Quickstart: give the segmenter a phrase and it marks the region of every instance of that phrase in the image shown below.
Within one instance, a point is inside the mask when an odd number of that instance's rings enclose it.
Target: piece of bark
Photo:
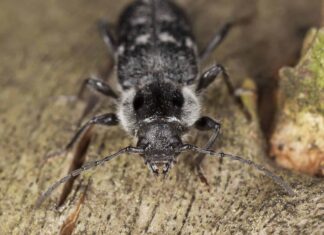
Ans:
[[[314,175],[324,176],[324,49],[324,29],[312,29],[309,33],[305,41],[302,58],[295,68],[283,68],[280,72],[280,85],[279,89],[281,100],[277,119],[276,128],[271,139],[271,150],[276,159],[277,163],[284,167]]]
[[[57,234],[61,231],[69,231],[75,234],[174,234],[285,233],[309,234],[323,231],[323,181],[272,167],[266,159],[262,136],[256,122],[248,123],[220,83],[211,87],[206,95],[203,113],[222,121],[222,134],[217,144],[218,148],[264,164],[291,184],[298,195],[291,197],[269,179],[251,168],[225,159],[221,166],[218,160],[209,158],[204,161],[204,170],[210,184],[209,188],[202,184],[192,169],[193,155],[187,154],[183,155],[176,166],[171,170],[169,178],[162,182],[155,179],[137,156],[123,156],[78,178],[64,206],[58,210],[53,208],[60,195],[60,190],[55,191],[37,211],[33,207],[38,196],[54,182],[67,173],[71,158],[54,159],[40,169],[39,164],[46,153],[62,148],[73,134],[85,104],[81,101],[71,105],[63,95],[75,95],[83,78],[107,63],[106,49],[97,34],[94,22],[101,17],[107,17],[110,22],[115,22],[121,10],[129,1],[85,0],[78,1],[4,0],[0,2],[0,82],[1,88],[0,101],[0,234]],[[262,10],[266,1],[218,1],[211,0],[197,1],[183,0],[179,1],[191,14],[200,45],[205,43],[225,18],[257,5]],[[236,81],[247,76],[247,69],[241,61],[248,63],[251,69],[260,61],[247,56],[249,48],[261,57],[265,53],[251,40],[254,30],[236,28],[217,55],[220,59],[230,55],[225,64],[230,69],[231,75]],[[88,153],[87,160],[101,157],[131,143],[130,139],[117,127],[98,128]],[[269,29],[277,29],[273,27],[260,27],[255,35],[260,35],[263,30],[269,30],[269,35],[279,35]],[[268,2],[270,7],[280,8],[282,0]],[[300,9],[311,5],[308,0],[293,1],[305,4]],[[206,132],[199,135],[200,145],[207,136]],[[93,182],[84,195],[90,176]],[[113,106],[108,104],[106,112],[114,111]],[[271,16],[278,20],[281,11]],[[64,227],[73,221],[73,229]],[[197,133],[192,133],[190,140],[194,140]],[[231,11],[233,5],[238,11]],[[273,21],[265,21],[267,26]],[[214,27],[210,22],[217,22]],[[241,37],[246,34],[251,38]],[[235,55],[237,50],[243,52]]]

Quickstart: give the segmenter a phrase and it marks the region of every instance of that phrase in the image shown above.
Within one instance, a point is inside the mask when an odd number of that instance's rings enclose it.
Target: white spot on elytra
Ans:
[[[189,48],[193,48],[194,46],[194,45],[193,41],[189,38],[187,37],[185,41],[185,45]]]
[[[135,44],[146,44],[148,43],[150,38],[150,34],[146,34],[138,36],[135,40]]]
[[[131,24],[134,26],[144,24],[149,20],[145,17],[139,17],[137,18],[132,19]]]
[[[186,47],[190,48],[190,49],[194,50],[194,53],[197,54],[198,52],[197,46],[196,45],[192,40],[192,39],[188,37],[185,39],[185,43]]]
[[[162,42],[168,42],[177,44],[177,42],[175,38],[171,35],[169,33],[163,32],[165,33],[160,33],[159,36],[159,40]]]
[[[118,55],[122,55],[124,53],[125,49],[124,45],[120,45],[117,50]]]
[[[175,17],[165,13],[160,15],[159,14],[158,19],[159,21],[170,22],[174,21],[175,19]]]

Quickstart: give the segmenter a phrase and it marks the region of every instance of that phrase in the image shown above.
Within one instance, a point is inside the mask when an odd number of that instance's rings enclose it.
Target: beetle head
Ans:
[[[176,124],[159,121],[143,124],[138,133],[138,140],[137,147],[144,149],[144,154],[143,152],[145,162],[155,175],[159,175],[157,174],[162,173],[166,175],[175,162],[177,155],[180,153],[179,148],[183,145],[180,137],[181,133],[179,129]]]
[[[137,147],[143,149],[143,153],[146,163],[152,171],[156,174],[162,173],[166,174],[175,161],[176,156],[179,154],[179,149],[182,145],[181,137],[196,121],[200,116],[200,106],[198,98],[194,91],[189,87],[180,85],[172,82],[167,82],[163,80],[152,80],[153,82],[140,87],[130,89],[123,94],[119,108],[118,116],[123,127],[131,134],[138,138]]]

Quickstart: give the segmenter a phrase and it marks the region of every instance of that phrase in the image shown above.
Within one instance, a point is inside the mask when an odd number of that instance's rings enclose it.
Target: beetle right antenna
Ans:
[[[250,160],[248,160],[238,156],[222,152],[216,152],[212,150],[204,149],[198,147],[194,145],[188,144],[186,144],[182,146],[180,151],[183,152],[187,151],[191,151],[202,154],[213,156],[217,156],[221,158],[229,158],[229,159],[238,161],[251,166],[260,171],[264,174],[270,178],[277,184],[280,186],[291,196],[295,195],[295,193],[289,185],[278,176],[276,175],[266,168],[258,164],[257,164]]]

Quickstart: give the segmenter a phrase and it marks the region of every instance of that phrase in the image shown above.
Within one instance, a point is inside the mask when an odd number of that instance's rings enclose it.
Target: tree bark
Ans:
[[[302,58],[295,68],[283,68],[280,72],[281,77],[280,84],[280,88],[281,106],[277,116],[277,125],[274,133],[271,139],[272,145],[272,152],[276,157],[277,162],[284,167],[293,169],[313,175],[324,176],[324,106],[323,102],[324,98],[324,54],[322,48],[324,48],[324,29],[320,30],[312,29],[306,39]]]
[[[120,157],[77,178],[63,206],[58,209],[54,206],[61,194],[61,188],[53,193],[38,210],[34,205],[39,195],[68,171],[73,153],[41,165],[43,158],[48,152],[62,148],[73,134],[86,103],[82,101],[71,101],[68,96],[76,94],[83,78],[106,67],[109,61],[104,45],[97,34],[94,22],[103,16],[115,24],[122,9],[130,1],[50,1],[32,0],[28,1],[4,0],[0,4],[0,112],[0,234],[228,234],[235,233],[271,234],[321,234],[324,230],[323,219],[324,213],[323,180],[281,169],[267,158],[265,138],[259,127],[259,119],[255,107],[257,98],[253,92],[245,95],[245,102],[255,115],[252,121],[248,121],[228,94],[223,83],[215,83],[203,97],[203,113],[221,121],[222,133],[215,148],[250,159],[269,168],[292,186],[297,195],[289,196],[275,183],[252,168],[226,159],[221,163],[217,158],[206,158],[202,164],[210,186],[201,183],[193,168],[194,154],[183,154],[166,180],[155,179],[139,157],[134,155]],[[274,70],[295,60],[295,54],[299,49],[302,36],[296,34],[296,30],[320,21],[320,1],[297,0],[293,1],[242,1],[182,0],[178,3],[183,6],[192,20],[199,45],[204,45],[222,23],[229,19],[253,15],[251,22],[233,29],[228,38],[215,54],[217,60],[228,67],[232,78],[237,86],[247,77],[252,77],[258,86],[265,77],[270,85],[273,81]],[[118,126],[94,129],[86,161],[98,159],[130,144],[131,140]],[[207,133],[191,132],[188,140],[202,146],[207,139]],[[105,112],[112,112],[116,109],[112,102],[101,99]],[[110,84],[115,85],[117,79],[110,79]],[[213,57],[208,63],[215,62]],[[288,14],[282,15],[282,9]]]

